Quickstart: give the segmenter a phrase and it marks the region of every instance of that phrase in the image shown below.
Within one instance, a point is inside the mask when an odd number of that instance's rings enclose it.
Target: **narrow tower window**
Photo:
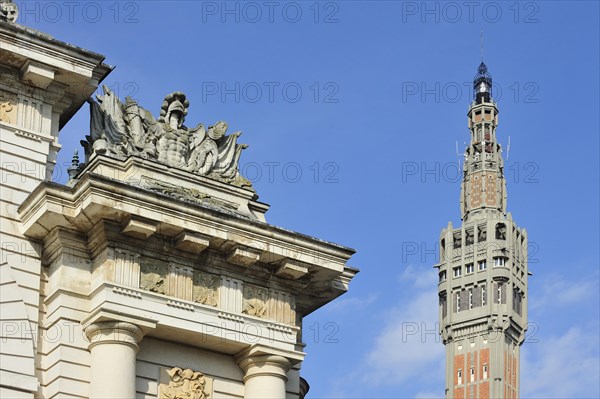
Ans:
[[[462,369],[459,369],[457,372],[457,385],[461,385],[462,383]]]
[[[470,370],[470,382],[474,382],[475,378],[474,367],[471,367]]]
[[[469,309],[472,309],[473,307],[473,290],[471,287],[468,292],[469,292]]]
[[[501,304],[502,288],[502,284],[500,283],[497,284],[496,297],[497,301],[495,301],[499,304]]]
[[[506,228],[505,224],[501,223],[498,223],[496,226],[496,231],[495,233],[496,239],[501,240],[505,240],[506,238]]]
[[[478,227],[478,242],[482,242],[486,241],[487,237],[486,226],[484,225]]]
[[[439,273],[439,282],[442,282],[446,280],[446,271],[444,270]]]
[[[483,284],[481,290],[482,288],[482,305],[486,305],[487,301],[487,295],[486,288],[486,284]]]
[[[461,308],[460,310],[460,292],[457,292],[456,295],[456,306],[457,312],[460,312]]]
[[[483,377],[482,377],[485,381],[488,377],[488,368],[487,364],[484,364],[483,367]]]

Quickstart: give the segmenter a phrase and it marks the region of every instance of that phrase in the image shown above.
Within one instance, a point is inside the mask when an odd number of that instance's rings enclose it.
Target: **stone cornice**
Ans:
[[[47,34],[15,24],[0,21],[0,55],[2,55],[2,64],[10,68],[19,70],[21,75],[20,84],[37,86],[45,90],[50,84],[53,88],[54,94],[50,99],[50,103],[57,105],[53,111],[60,114],[59,128],[62,128],[81,107],[93,92],[101,81],[112,71],[112,67],[103,63],[104,56],[97,54],[55,39]]]
[[[78,65],[80,69],[80,73],[84,73],[91,77],[94,69],[104,61],[105,57],[101,54],[90,51],[59,40],[49,35],[33,29],[17,24],[0,22],[0,40],[17,48],[23,48],[45,57],[49,56],[65,65],[65,70],[68,63]],[[103,64],[105,69],[110,70],[109,66]]]
[[[53,182],[42,182],[19,208],[24,234],[33,239],[44,238],[48,230],[41,230],[36,224],[43,226],[52,219],[52,224],[45,227],[61,225],[85,233],[92,228],[91,222],[98,222],[92,218],[103,219],[106,215],[88,213],[101,207],[112,211],[111,218],[124,220],[133,213],[144,217],[146,212],[161,215],[159,230],[166,231],[168,227],[178,229],[177,234],[184,230],[182,226],[189,226],[185,230],[190,230],[225,241],[229,240],[244,245],[250,245],[263,253],[263,257],[273,262],[286,258],[286,254],[295,254],[298,261],[335,270],[339,273],[344,272],[344,263],[356,252],[352,249],[278,227],[256,220],[248,219],[198,204],[185,203],[159,194],[149,195],[145,190],[98,175],[86,174],[73,189]],[[356,269],[348,269],[345,273],[350,273]],[[264,255],[271,255],[270,259]]]

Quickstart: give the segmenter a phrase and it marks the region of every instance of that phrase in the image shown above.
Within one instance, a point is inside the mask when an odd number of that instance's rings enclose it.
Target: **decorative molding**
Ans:
[[[33,133],[19,130],[15,130],[14,133],[17,137],[18,136],[38,142],[42,142],[42,138],[38,135]]]
[[[186,300],[192,300],[193,288],[193,268],[171,263],[169,265],[169,273],[167,277],[167,295]]]
[[[293,334],[294,332],[294,330],[290,327],[285,325],[277,324],[267,324],[266,328],[268,329],[277,331],[282,332],[288,334]]]
[[[112,290],[114,293],[134,298],[142,300],[142,296],[140,293],[133,290],[130,290],[118,287],[113,287]]]
[[[218,315],[218,317],[224,319],[242,323],[245,323],[245,321],[244,317],[235,315],[233,314],[223,312],[219,312]]]
[[[115,248],[114,251],[115,258],[114,279],[115,283],[137,288],[139,288],[140,278],[140,263],[139,265],[140,255],[131,251],[120,248]]]
[[[285,324],[294,325],[296,321],[295,302],[295,297],[288,292],[275,290],[270,290],[269,297],[267,318]]]
[[[193,305],[187,304],[183,302],[172,300],[167,300],[167,306],[169,306],[177,308],[184,310],[194,312],[195,310]]]

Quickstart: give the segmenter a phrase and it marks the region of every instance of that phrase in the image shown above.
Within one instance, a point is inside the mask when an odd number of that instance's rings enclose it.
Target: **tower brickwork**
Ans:
[[[465,151],[464,170],[460,200],[462,225],[455,228],[450,222],[440,235],[440,263],[435,266],[440,274],[438,287],[440,331],[446,350],[446,397],[458,399],[517,398],[519,394],[519,369],[520,347],[524,341],[527,324],[527,232],[516,225],[506,210],[507,196],[501,145],[497,142],[498,108],[492,97],[492,78],[483,61],[474,80],[474,99],[468,111],[470,142]]]

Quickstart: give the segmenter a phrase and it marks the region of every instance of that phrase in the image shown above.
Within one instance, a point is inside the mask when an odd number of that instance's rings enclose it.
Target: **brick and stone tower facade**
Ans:
[[[513,222],[511,215],[506,213],[506,188],[501,147],[497,141],[498,108],[492,97],[492,79],[482,61],[474,81],[474,100],[469,109],[468,116],[471,139],[465,153],[463,181],[461,187],[461,207],[462,225],[455,229],[450,222],[440,235],[440,263],[435,266],[439,272],[438,286],[440,330],[446,350],[446,383],[445,390],[447,398],[517,398],[519,394],[519,370],[520,346],[524,341],[527,324],[527,233]]]

